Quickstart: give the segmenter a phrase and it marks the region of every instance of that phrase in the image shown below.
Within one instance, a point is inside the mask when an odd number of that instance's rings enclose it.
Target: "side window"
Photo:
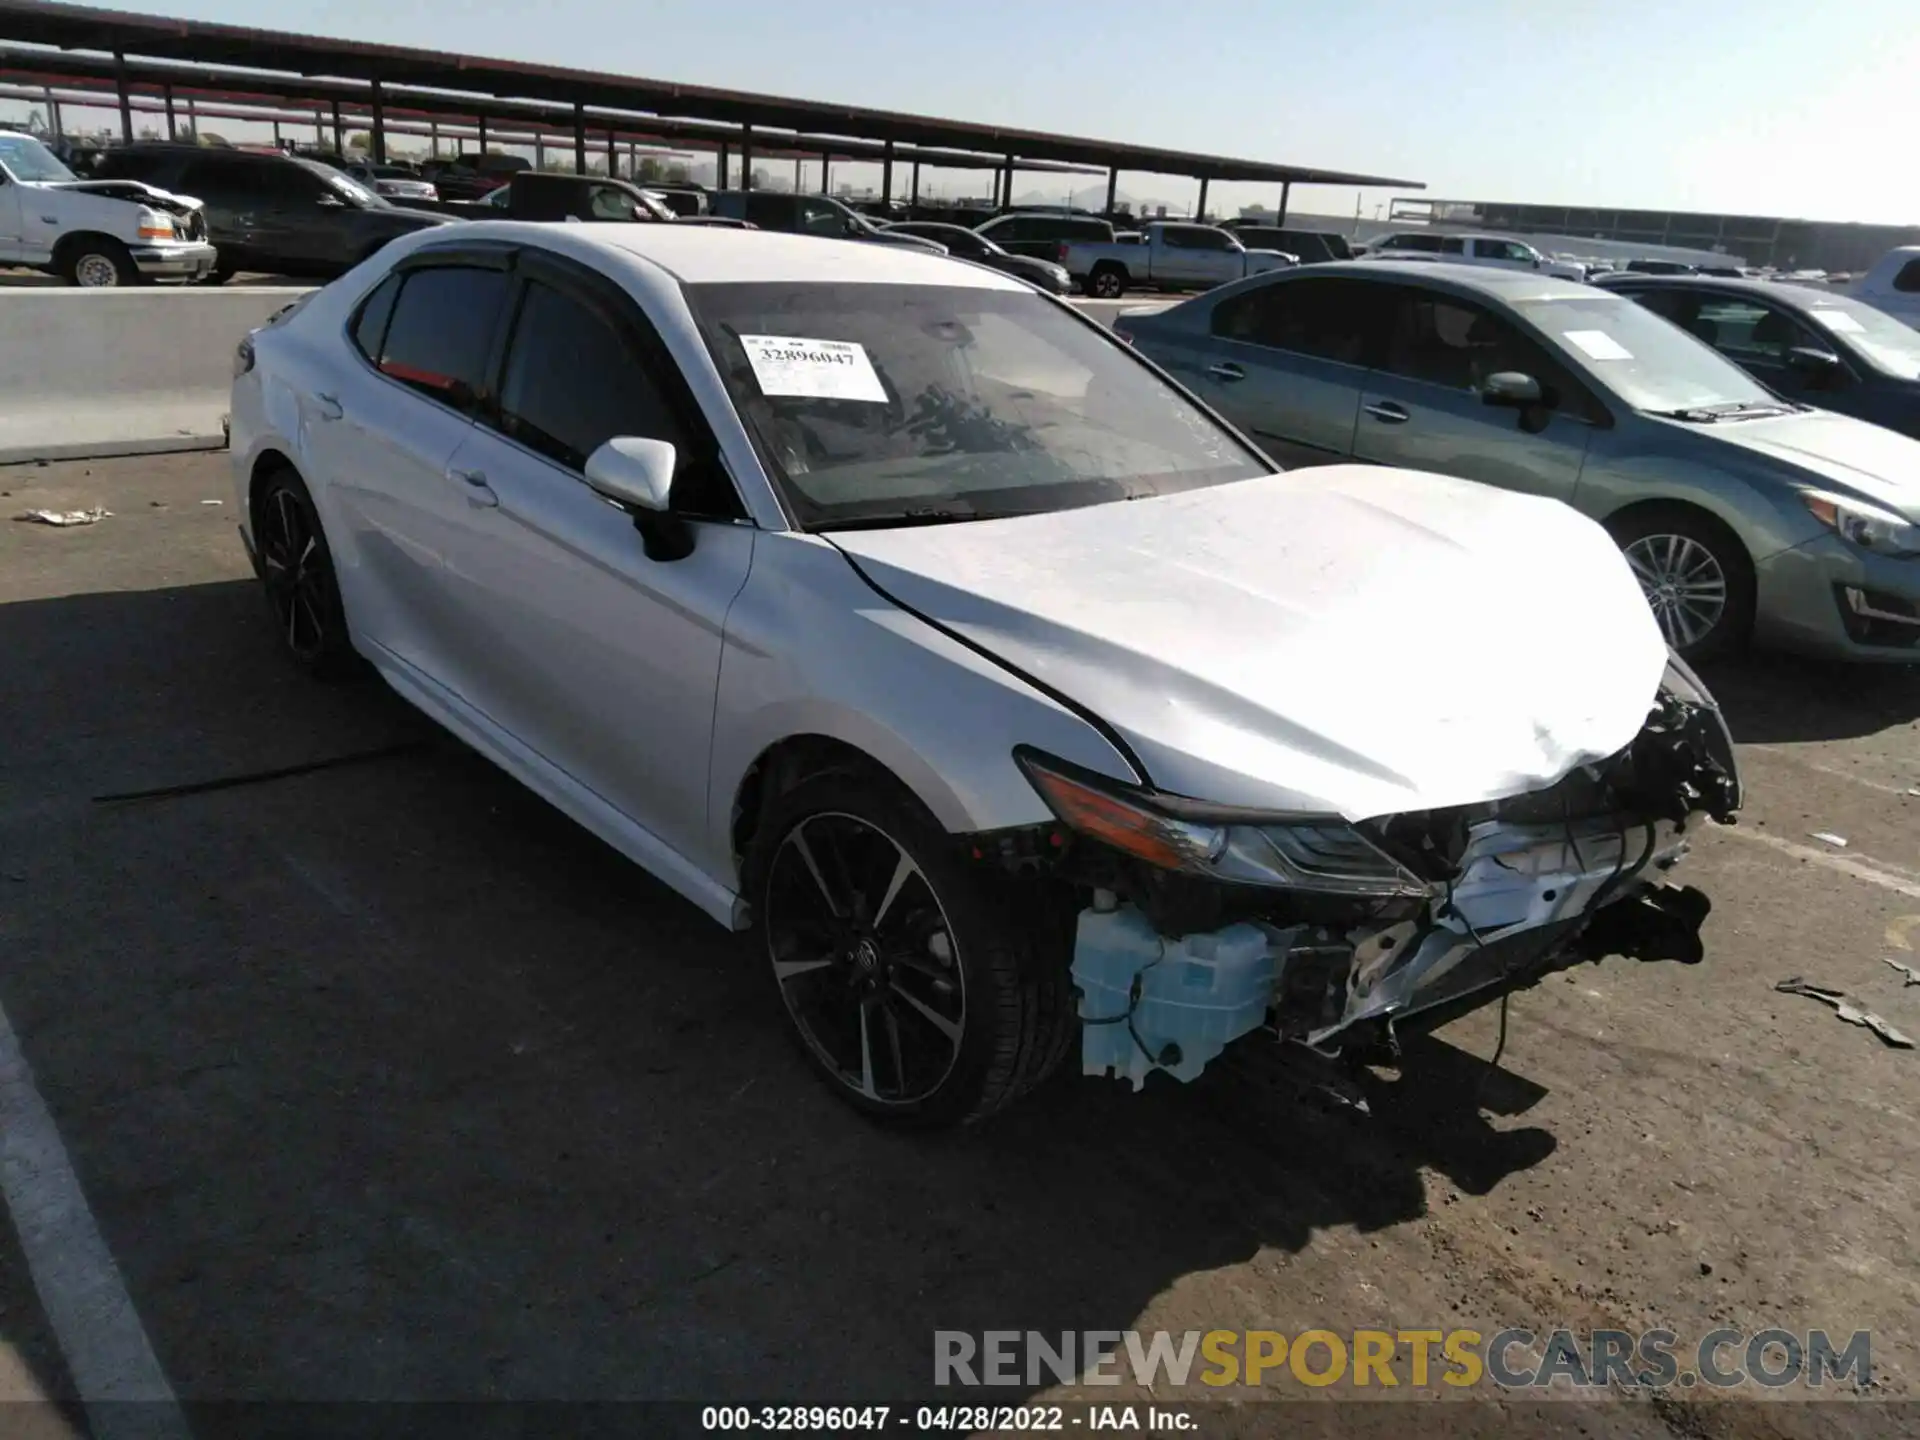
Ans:
[[[1589,392],[1541,346],[1505,320],[1477,306],[1408,287],[1399,288],[1383,370],[1408,378],[1462,390],[1478,391],[1491,375],[1503,372],[1521,372],[1537,379],[1550,400],[1564,412],[1584,419],[1595,419],[1595,405]]]
[[[1217,305],[1212,315],[1213,334],[1226,338],[1348,364],[1364,364],[1378,309],[1379,286],[1363,281],[1305,279],[1272,283],[1244,291]]]
[[[585,300],[536,281],[526,288],[508,349],[499,402],[499,429],[509,437],[573,471],[583,471],[588,455],[615,436],[640,436],[674,443],[684,460],[692,457],[687,431],[635,347],[605,315]],[[694,515],[734,517],[741,510],[725,479],[704,466],[683,464],[676,475],[675,508]]]
[[[773,230],[787,230],[791,228],[794,216],[793,197],[757,191],[747,193],[744,218],[762,228]]]
[[[1185,231],[1188,247],[1197,250],[1224,252],[1230,249],[1232,244],[1230,237],[1220,231],[1206,227],[1192,227]]]
[[[369,361],[377,365],[388,326],[403,279],[402,275],[390,274],[362,303],[351,329],[354,344]]]
[[[1786,352],[1795,346],[1809,344],[1819,348],[1828,348],[1785,313],[1754,301],[1714,298],[1701,300],[1692,330],[1734,360],[1778,364],[1785,362]]]
[[[185,193],[199,197],[204,193],[230,194],[244,182],[245,162],[237,162],[221,157],[191,160],[182,171],[178,183]]]
[[[1460,237],[1443,237],[1440,248],[1442,253],[1451,254],[1464,254],[1466,246],[1465,240]]]
[[[248,167],[248,173],[239,179],[249,194],[263,202],[287,205],[312,205],[327,188],[318,176],[293,163],[259,163]]]
[[[847,233],[846,217],[837,207],[824,201],[807,199],[800,201],[800,228],[804,233],[829,237],[844,237]]]
[[[635,202],[631,196],[611,186],[595,186],[590,190],[589,203],[590,213],[595,220],[621,221],[631,221],[637,218]]]
[[[1913,293],[1920,292],[1920,259],[1914,259],[1905,263],[1892,280],[1892,288],[1896,291],[1904,293]]]
[[[482,386],[497,318],[507,290],[505,271],[451,265],[413,270],[405,276],[382,342],[377,367],[382,373],[433,398],[467,410]]]
[[[1179,226],[1163,225],[1159,233],[1160,240],[1163,246],[1170,249],[1190,249],[1186,234]]]

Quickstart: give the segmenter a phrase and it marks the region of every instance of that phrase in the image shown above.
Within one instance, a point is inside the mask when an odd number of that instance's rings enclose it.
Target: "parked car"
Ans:
[[[1070,243],[1112,243],[1115,239],[1114,225],[1099,217],[1075,212],[1026,210],[1007,212],[973,226],[976,231],[1010,254],[1060,263],[1065,246]]]
[[[412,167],[366,162],[358,162],[345,167],[344,172],[385,198],[403,201],[434,201],[440,198],[436,186]]]
[[[829,196],[770,191],[727,191],[709,191],[710,212],[718,217],[749,222],[759,229],[837,239],[847,239],[945,253],[937,243],[911,235],[891,233]]]
[[[1920,245],[1899,247],[1889,252],[1852,283],[1848,292],[1852,297],[1876,308],[1911,327],[1920,328]]]
[[[1274,251],[1246,249],[1230,232],[1212,226],[1157,221],[1148,225],[1135,242],[1067,243],[1059,261],[1088,295],[1103,298],[1121,297],[1129,288],[1191,289],[1212,286],[1255,273],[1293,266],[1294,257]]]
[[[1920,661],[1920,441],[1779,397],[1713,350],[1623,295],[1543,277],[1441,264],[1394,266],[1358,262],[1260,278],[1153,314],[1122,314],[1115,327],[1283,462],[1359,460],[1422,467],[1564,501],[1606,525],[1625,551],[1671,644],[1690,658],[1707,659],[1756,638],[1842,658]]]
[[[150,279],[194,280],[212,272],[218,260],[217,248],[209,242],[201,201],[131,180],[80,179],[33,135],[0,130],[0,267],[25,267],[55,275],[70,285],[92,288],[134,285]]]
[[[1300,263],[1320,263],[1353,258],[1353,251],[1346,237],[1336,232],[1269,226],[1253,221],[1231,219],[1220,221],[1221,228],[1229,230],[1249,248],[1273,250],[1294,255]]]
[[[675,223],[731,228],[756,228],[747,222],[709,215],[680,215],[655,193],[625,180],[567,173],[523,171],[479,201],[447,202],[436,208],[456,218],[515,219],[545,222],[549,221]]]
[[[242,270],[307,278],[328,278],[350,269],[396,236],[447,223],[446,216],[397,207],[345,174],[319,162],[287,156],[163,143],[139,143],[112,149],[102,156],[99,173],[123,179],[136,179],[203,200],[208,231],[219,252],[208,279],[219,282]]]
[[[1628,296],[1699,338],[1783,396],[1878,424],[1920,440],[1920,333],[1871,306],[1827,290],[1753,280],[1685,277],[1620,276],[1608,279],[1604,288]]]
[[[1415,231],[1387,235],[1370,242],[1365,249],[1366,258],[1403,258],[1410,255],[1427,255],[1450,263],[1537,272],[1572,280],[1585,280],[1589,272],[1586,265],[1550,258],[1527,243],[1504,236],[1444,234],[1426,231]]]
[[[534,169],[532,163],[523,157],[490,152],[478,152],[450,158],[431,160],[422,165],[422,175],[433,182],[440,198],[448,200],[469,200],[483,198],[516,174]]]
[[[1024,280],[1051,294],[1064,295],[1071,293],[1071,280],[1065,268],[1053,262],[1009,254],[984,235],[959,225],[920,221],[900,221],[885,227],[889,232],[909,235],[939,243],[954,257],[975,262]]]
[[[1707,897],[1662,883],[1695,814],[1730,816],[1741,798],[1728,731],[1704,686],[1669,654],[1605,532],[1565,507],[1414,472],[1358,467],[1288,477],[1104,330],[1015,279],[924,251],[677,226],[514,226],[412,236],[246,337],[235,360],[232,460],[237,510],[286,655],[321,674],[363,657],[405,698],[728,927],[755,930],[801,1052],[839,1096],[877,1117],[924,1124],[980,1119],[1041,1082],[1079,1040],[1084,1071],[1194,1078],[1229,1041],[1259,1028],[1356,1058],[1561,967],[1606,953],[1697,960]],[[1473,661],[1407,637],[1433,617],[1435,598],[1502,635]],[[1394,676],[1392,703],[1356,676]]]
[[[1623,269],[1628,273],[1651,275],[1686,275],[1696,273],[1696,266],[1688,262],[1667,259],[1647,258],[1635,258],[1627,261]]]
[[[666,184],[646,182],[644,188],[683,218],[703,216],[709,213],[706,189],[697,186]]]

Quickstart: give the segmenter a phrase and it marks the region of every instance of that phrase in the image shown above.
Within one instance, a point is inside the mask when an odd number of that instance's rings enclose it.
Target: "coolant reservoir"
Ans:
[[[1192,1081],[1227,1044],[1259,1026],[1270,1004],[1278,968],[1272,939],[1262,928],[1246,923],[1174,940],[1161,937],[1136,908],[1126,905],[1111,911],[1084,910],[1079,917],[1072,972],[1080,993],[1080,1014],[1083,1020],[1083,1072],[1128,1078],[1138,1090],[1151,1070],[1164,1069],[1183,1081]]]

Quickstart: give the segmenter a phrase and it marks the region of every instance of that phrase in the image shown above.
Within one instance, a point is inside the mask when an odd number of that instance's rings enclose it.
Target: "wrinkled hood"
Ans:
[[[881,590],[1096,713],[1126,739],[1160,789],[1222,804],[1365,817],[1490,800],[1547,786],[1581,764],[1615,753],[1637,735],[1657,694],[1668,652],[1628,567],[1604,530],[1563,504],[1413,471],[1334,465],[1173,495],[1029,517],[907,529],[837,532],[829,536]]]
[[[173,194],[136,180],[124,179],[98,179],[48,183],[46,187],[85,193],[149,206],[184,216],[202,208],[202,202],[196,198]]]
[[[1920,523],[1920,441],[1866,421],[1818,410],[1807,414],[1694,427],[1713,439],[1728,442],[1801,471],[1805,482],[1830,491],[1849,492]]]

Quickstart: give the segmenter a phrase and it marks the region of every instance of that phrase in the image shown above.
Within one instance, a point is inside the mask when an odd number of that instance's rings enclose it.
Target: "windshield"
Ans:
[[[16,180],[24,183],[73,181],[78,177],[37,139],[29,135],[14,133],[0,134],[0,161]]]
[[[1630,299],[1595,291],[1591,296],[1517,301],[1514,309],[1547,336],[1573,363],[1633,408],[1659,413],[1739,406],[1781,407],[1781,402],[1745,372],[1699,340]]]
[[[385,199],[359,181],[341,171],[323,163],[297,158],[295,162],[301,164],[320,176],[335,190],[353,203],[363,208],[381,208],[387,205]]]
[[[1031,291],[919,285],[757,283],[693,285],[688,296],[715,362],[789,507],[807,529],[897,519],[900,523],[1034,513],[1197,488],[1271,473],[1272,469],[1115,342]]]
[[[1903,379],[1920,379],[1920,333],[1883,312],[1863,303],[1837,295],[1821,295],[1809,304],[1806,312],[1815,322],[1842,337],[1880,369]]]

